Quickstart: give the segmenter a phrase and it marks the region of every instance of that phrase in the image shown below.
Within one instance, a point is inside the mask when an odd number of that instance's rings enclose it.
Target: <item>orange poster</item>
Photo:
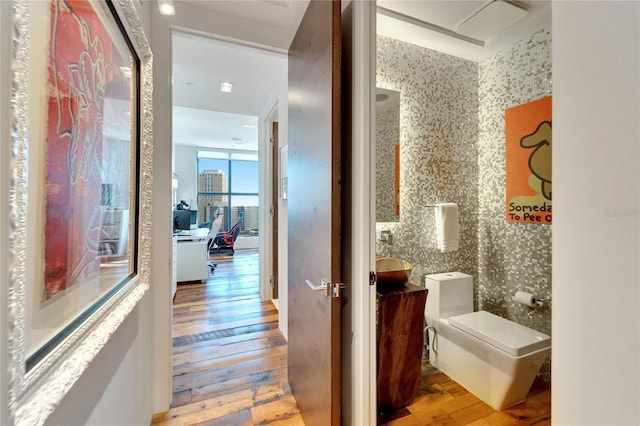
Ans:
[[[547,97],[522,105],[507,109],[505,113],[506,159],[506,220],[512,222],[547,224],[552,224],[552,207],[551,203],[552,187],[551,171],[552,167],[552,131],[551,127],[552,115],[552,106],[551,97]]]

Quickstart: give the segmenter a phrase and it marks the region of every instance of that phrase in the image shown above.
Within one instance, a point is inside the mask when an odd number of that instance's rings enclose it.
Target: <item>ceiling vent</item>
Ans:
[[[459,23],[456,27],[456,31],[461,34],[481,40],[486,41],[517,22],[522,19],[527,15],[527,8],[514,2],[503,0],[494,0],[489,3],[473,14]]]

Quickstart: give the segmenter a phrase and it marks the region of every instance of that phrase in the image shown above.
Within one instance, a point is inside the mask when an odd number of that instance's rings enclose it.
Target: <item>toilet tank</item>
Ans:
[[[436,326],[439,319],[467,313],[473,312],[473,279],[470,275],[459,272],[444,273],[428,275],[425,278],[425,286],[428,290],[428,295],[425,310],[425,317],[428,325]]]

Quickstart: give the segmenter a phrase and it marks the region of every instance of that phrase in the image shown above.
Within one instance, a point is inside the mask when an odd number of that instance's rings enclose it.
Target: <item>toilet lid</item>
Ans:
[[[550,346],[550,337],[547,335],[493,314],[485,311],[479,311],[456,316],[449,317],[449,324],[470,334],[514,356],[518,356],[526,354],[530,352]]]

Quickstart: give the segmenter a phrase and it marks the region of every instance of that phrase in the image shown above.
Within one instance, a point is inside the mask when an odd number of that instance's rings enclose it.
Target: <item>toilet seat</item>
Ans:
[[[511,355],[516,356],[521,356],[539,349],[545,348],[550,346],[551,342],[550,336],[488,312],[484,311],[479,311],[460,315],[449,317],[448,321],[450,325],[462,330]]]

